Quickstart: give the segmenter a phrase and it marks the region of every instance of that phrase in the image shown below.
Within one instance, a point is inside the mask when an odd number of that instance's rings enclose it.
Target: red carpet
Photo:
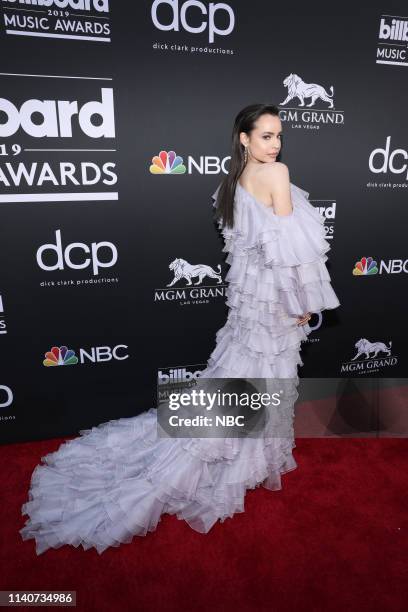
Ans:
[[[36,557],[33,540],[22,542],[18,531],[24,523],[20,508],[25,501],[32,471],[42,456],[57,449],[62,440],[0,446],[2,473],[1,536],[1,590],[76,590],[78,610],[209,611],[271,610],[276,611],[401,611],[406,609],[408,597],[407,525],[408,457],[406,439],[308,439],[300,438],[294,453],[299,468],[283,476],[283,489],[274,493],[260,488],[247,492],[245,512],[216,525],[207,535],[198,534],[174,516],[164,515],[156,531],[143,538],[135,537],[131,543],[107,550],[100,557],[94,549],[86,551],[67,546]]]

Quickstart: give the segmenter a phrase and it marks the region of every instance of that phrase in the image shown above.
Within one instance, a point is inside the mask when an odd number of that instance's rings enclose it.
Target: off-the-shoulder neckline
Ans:
[[[264,203],[259,200],[244,188],[238,180],[237,184],[242,190],[245,193],[250,197],[263,208],[266,210],[270,210],[274,216],[282,218],[288,217],[292,216],[293,212],[293,209],[292,212],[288,215],[277,215],[274,211],[273,207]],[[292,186],[292,183],[290,183],[290,186]]]

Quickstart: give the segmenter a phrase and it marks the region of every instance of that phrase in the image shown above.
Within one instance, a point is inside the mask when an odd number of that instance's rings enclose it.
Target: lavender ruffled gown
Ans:
[[[36,538],[36,554],[68,544],[86,549],[93,547],[101,554],[108,547],[131,541],[134,535],[143,536],[155,530],[163,513],[175,514],[198,532],[207,533],[215,523],[244,510],[245,491],[261,485],[271,490],[281,490],[281,475],[298,467],[291,450],[295,447],[292,425],[291,434],[283,437],[235,438],[162,438],[157,436],[157,408],[152,408],[135,417],[117,419],[80,432],[80,436],[61,445],[58,450],[45,456],[33,472],[28,500],[21,512],[29,517],[20,532],[23,539]],[[289,378],[298,383],[297,366],[303,364],[299,354],[301,342],[306,339],[311,330],[308,324],[297,326],[295,318],[308,312],[317,312],[339,306],[325,263],[330,246],[325,237],[323,216],[308,202],[309,193],[290,183],[293,211],[289,216],[279,216],[259,202],[238,183],[235,196],[235,227],[222,229],[229,264],[227,302],[230,309],[226,323],[217,333],[215,346],[201,378]],[[288,418],[292,419],[297,393],[288,409]],[[219,186],[212,198],[216,202]]]

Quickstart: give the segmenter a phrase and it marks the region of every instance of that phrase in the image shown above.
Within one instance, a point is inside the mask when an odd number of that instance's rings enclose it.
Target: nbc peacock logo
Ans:
[[[372,257],[363,257],[358,261],[356,262],[353,271],[353,275],[357,276],[370,275],[378,274],[378,270],[377,263]]]
[[[75,354],[75,351],[67,348],[65,345],[60,347],[52,347],[51,350],[45,353],[46,358],[43,362],[43,366],[49,367],[67,365],[74,365],[78,363],[78,359]]]
[[[161,150],[159,155],[152,158],[152,163],[150,166],[150,173],[155,174],[182,174],[186,173],[186,167],[183,163],[183,157],[176,155],[175,151],[168,151]]]

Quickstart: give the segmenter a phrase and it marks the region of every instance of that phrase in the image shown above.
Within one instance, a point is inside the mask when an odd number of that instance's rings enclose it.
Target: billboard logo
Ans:
[[[113,88],[101,88],[101,95],[102,101],[94,100],[88,101],[80,107],[78,101],[44,99],[30,99],[23,102],[19,108],[8,99],[0,97],[0,113],[6,114],[6,120],[0,123],[0,137],[9,137],[15,135],[20,128],[28,135],[37,138],[72,138],[73,134],[72,127],[72,118],[77,116],[77,122],[83,133],[91,138],[115,138]],[[33,114],[41,116],[41,122],[33,121]],[[91,119],[98,116],[97,124]]]
[[[109,12],[109,0],[17,0],[19,4],[50,7],[54,4],[56,8],[61,9],[69,7],[75,10],[85,10],[89,11],[94,10],[98,12]],[[15,4],[16,0],[4,0],[2,1]]]
[[[395,16],[387,14],[381,16],[378,34],[378,42],[376,52],[376,63],[380,64],[401,65],[408,66],[407,55],[408,27],[408,17]]]
[[[161,385],[187,383],[198,379],[202,371],[201,369],[196,369],[191,371],[185,367],[180,367],[176,368],[172,368],[160,369],[158,372],[158,384]]]
[[[202,371],[206,368],[206,363],[201,364],[189,365],[182,366],[161,368],[158,370],[157,385],[157,392],[158,404],[159,404],[169,399],[169,395],[177,391],[181,392],[194,386],[201,375]]]
[[[4,9],[3,22],[6,34],[17,36],[30,36],[47,38],[105,42],[110,42],[109,5],[107,0],[2,0]],[[26,6],[27,8],[16,7],[17,4]],[[72,11],[82,11],[77,14]]]
[[[383,16],[380,23],[379,38],[381,40],[387,40],[408,42],[408,23],[407,19],[403,20],[393,18],[390,23],[387,24]]]

